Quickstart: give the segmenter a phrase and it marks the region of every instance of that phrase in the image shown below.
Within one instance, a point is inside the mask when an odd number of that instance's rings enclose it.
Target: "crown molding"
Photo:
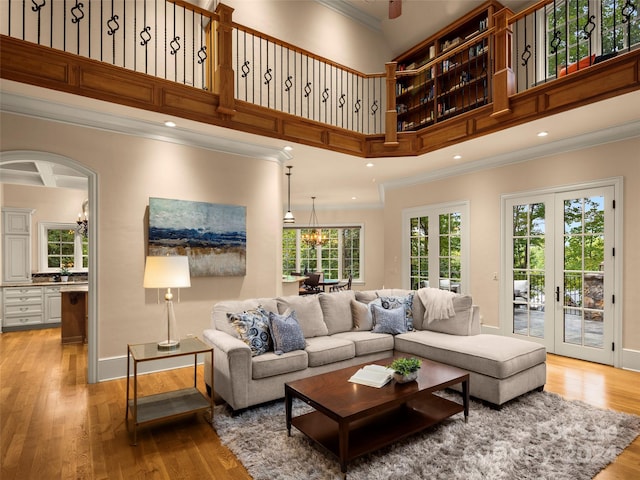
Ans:
[[[214,151],[277,162],[281,164],[292,159],[292,155],[283,149],[250,143],[245,140],[239,141],[234,139],[196,132],[178,127],[170,128],[158,123],[89,109],[60,103],[10,92],[2,92],[0,103],[0,111],[77,126],[93,128],[188,146],[193,146]]]
[[[314,0],[318,3],[345,16],[350,19],[362,24],[375,32],[382,33],[381,21],[374,17],[354,7],[343,0]]]
[[[520,163],[559,154],[580,150],[614,142],[640,137],[640,121],[636,121],[576,136],[542,145],[523,149],[481,159],[476,161],[450,167],[420,175],[384,182],[381,186],[380,195],[384,203],[384,191],[432,182],[448,178],[512,164]]]

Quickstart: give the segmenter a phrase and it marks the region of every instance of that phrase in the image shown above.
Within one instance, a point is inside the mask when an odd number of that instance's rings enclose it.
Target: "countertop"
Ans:
[[[84,280],[86,281],[66,282],[38,281],[34,282],[16,283],[2,283],[0,286],[1,288],[10,287],[21,287],[44,286],[70,286],[83,285],[88,286],[88,281]]]
[[[60,289],[61,294],[62,293],[69,292],[88,292],[88,284],[80,284],[79,282],[74,285],[72,282],[66,282],[64,283],[63,283]]]

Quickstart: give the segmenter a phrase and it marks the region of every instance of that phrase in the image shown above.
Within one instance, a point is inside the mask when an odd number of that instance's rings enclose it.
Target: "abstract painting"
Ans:
[[[241,276],[246,274],[246,207],[240,206],[158,198],[149,198],[149,227],[148,256],[167,255],[185,255],[189,257],[190,273],[192,277],[211,276]]]

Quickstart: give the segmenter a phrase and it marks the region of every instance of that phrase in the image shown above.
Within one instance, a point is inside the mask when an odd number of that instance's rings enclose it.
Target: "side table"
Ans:
[[[208,410],[210,424],[213,419],[214,399],[213,390],[209,399],[197,389],[197,354],[210,354],[213,364],[213,348],[195,337],[181,339],[179,347],[170,351],[163,351],[158,349],[157,343],[133,344],[128,345],[126,396],[127,400],[125,419],[126,426],[129,432],[129,415],[131,411],[133,427],[133,445],[137,445],[137,429],[139,425],[156,421]],[[183,356],[194,355],[194,383],[192,387],[150,395],[138,397],[138,363]],[[133,397],[130,399],[130,389],[131,379],[133,379]],[[133,378],[130,374],[130,368],[133,360]],[[210,381],[213,388],[213,367]]]

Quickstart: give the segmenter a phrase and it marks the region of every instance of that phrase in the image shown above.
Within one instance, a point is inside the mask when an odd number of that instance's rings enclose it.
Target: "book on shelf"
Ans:
[[[351,382],[378,388],[380,388],[390,382],[393,377],[394,370],[388,368],[381,365],[371,364],[372,365],[367,365],[359,369],[349,380]]]

